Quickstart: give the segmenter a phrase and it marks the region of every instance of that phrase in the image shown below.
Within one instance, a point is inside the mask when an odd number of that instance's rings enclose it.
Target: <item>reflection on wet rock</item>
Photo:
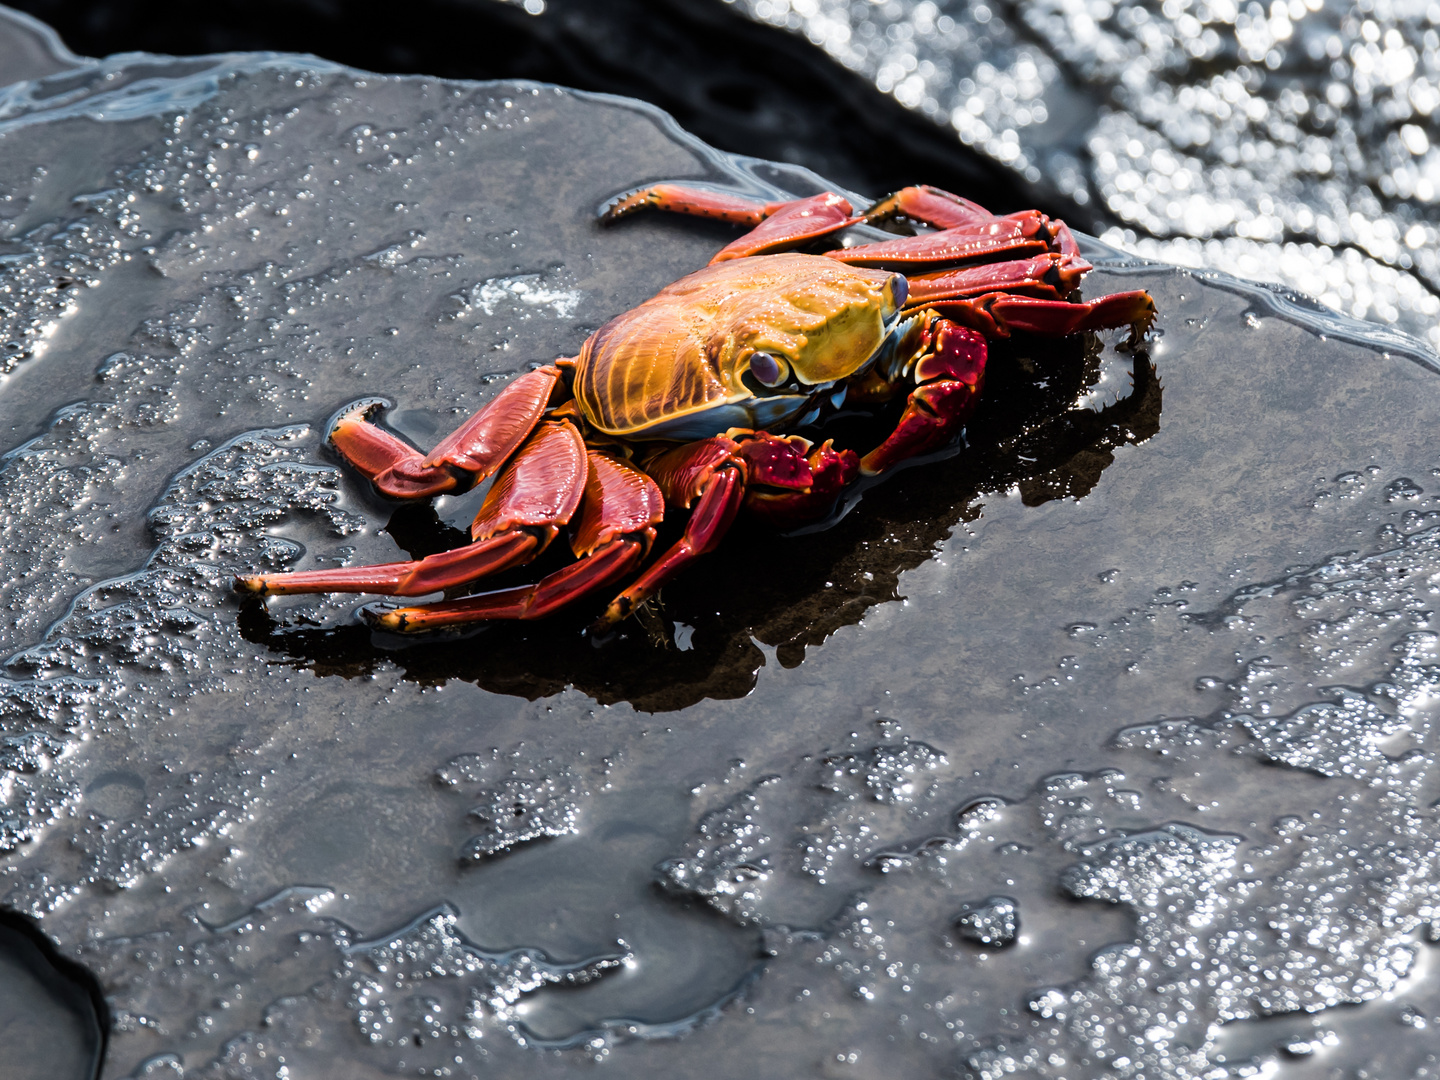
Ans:
[[[15,773],[35,773],[47,768],[63,748],[63,743],[43,732],[32,731],[19,734],[0,737],[0,767]]]
[[[958,935],[971,943],[985,946],[1002,947],[1013,943],[1019,930],[1019,919],[1016,901],[1012,898],[1004,896],[994,896],[969,905],[954,920]]]
[[[491,1015],[503,1021],[515,1019],[514,1007],[522,997],[550,984],[582,985],[623,963],[625,954],[613,954],[570,965],[556,965],[535,950],[519,949],[503,954],[488,954],[476,947],[455,930],[456,912],[443,909],[427,915],[389,938],[346,946],[347,955],[363,959],[382,980],[361,976],[354,998],[356,1020],[370,1043],[396,1041],[387,1029],[396,1019],[388,994],[399,997],[407,992],[437,985],[429,980],[444,978],[461,980],[465,987],[465,1004],[459,1015],[475,1022]],[[421,1011],[423,1022],[439,1028],[442,1006],[437,1002]],[[460,1032],[426,1031],[432,1039]],[[463,1032],[472,1039],[481,1037],[478,1031]],[[419,1046],[421,1037],[410,1036]]]
[[[954,131],[962,142],[1115,223],[1101,238],[1149,257],[1285,283],[1352,316],[1399,326],[1440,350],[1440,265],[1432,206],[1440,195],[1440,130],[1434,121],[1440,101],[1440,11],[1428,3],[1310,0],[1271,3],[1048,0],[1038,3],[988,5],[929,0],[858,4],[842,0],[728,0],[755,19],[805,35],[842,64],[868,76],[878,89]]]
[[[1378,748],[1381,743],[1404,727],[1397,717],[1388,715],[1361,695],[1348,694],[1340,690],[1340,704],[1319,703],[1305,706],[1289,716],[1273,718],[1238,717],[1264,750],[1269,759],[1292,767],[1313,769],[1323,775],[1343,774],[1360,777],[1370,774],[1375,766],[1389,761]]]
[[[760,818],[766,788],[776,785],[780,777],[766,777],[722,807],[707,813],[696,827],[697,836],[684,856],[662,862],[657,868],[660,884],[672,893],[698,895],[719,910],[745,925],[759,922],[763,887],[771,872],[770,850],[775,839],[766,832]]]
[[[83,959],[105,977],[129,971],[190,986],[183,1013],[162,1017],[147,1013],[147,981],[127,982],[114,999],[116,1029],[119,1033],[157,1031],[194,1038],[226,1030],[233,1017],[246,1016],[262,1030],[230,1039],[216,1058],[214,1075],[245,1075],[252,1069],[284,1070],[286,1054],[306,1060],[305,1033],[346,1021],[379,1060],[399,1068],[406,1059],[438,1062],[453,1058],[455,1046],[472,1046],[496,1032],[522,1035],[516,1007],[550,987],[580,987],[618,968],[626,958],[622,950],[572,963],[556,963],[533,948],[491,952],[475,946],[457,927],[457,913],[446,906],[424,914],[392,934],[368,941],[324,913],[338,898],[324,888],[288,888],[223,926],[210,926],[193,911],[183,925],[134,936],[97,939],[86,946]],[[258,966],[294,984],[294,994],[264,1007],[248,999],[247,988]],[[173,1055],[155,1055],[146,1062],[151,1071],[181,1064]]]
[[[823,787],[839,792],[846,790],[845,781],[854,779],[862,783],[866,794],[878,802],[890,804],[913,801],[917,793],[917,781],[923,787],[925,773],[949,764],[944,754],[927,744],[906,740],[898,744],[875,746],[861,758],[851,754],[829,759],[823,763],[834,779],[821,782]]]
[[[202,646],[215,632],[234,635],[232,617],[223,598],[228,565],[244,565],[265,549],[263,529],[293,510],[316,510],[335,536],[358,528],[358,520],[334,506],[336,471],[294,460],[306,430],[291,428],[240,437],[216,450],[176,478],[148,517],[158,545],[144,570],[84,590],[45,641],[10,656],[8,677],[0,685],[0,708],[44,722],[46,729],[9,737],[32,752],[16,758],[13,807],[24,812],[3,821],[0,845],[13,846],[78,799],[79,792],[67,783],[65,764],[26,783],[26,760],[39,764],[40,748],[59,747],[89,733],[125,699],[125,711],[154,707],[157,692],[173,700],[176,693],[141,676],[173,673],[183,678],[186,694],[200,694],[224,685],[224,675],[210,670]],[[249,784],[238,775],[211,791],[183,789],[166,809],[161,830],[175,838],[156,846],[153,827],[97,807],[74,840],[97,879],[123,885],[173,853],[172,843],[192,843],[219,827],[246,803]],[[42,891],[23,900],[23,907],[43,909],[59,897]]]
[[[504,762],[471,754],[455,758],[436,771],[441,782],[454,786],[484,783],[477,795],[479,802],[470,809],[467,815],[480,824],[482,831],[467,840],[460,855],[463,862],[475,862],[507,851],[519,844],[543,838],[572,834],[578,831],[580,803],[586,796],[569,768],[549,760],[538,766],[517,763],[505,769]]]

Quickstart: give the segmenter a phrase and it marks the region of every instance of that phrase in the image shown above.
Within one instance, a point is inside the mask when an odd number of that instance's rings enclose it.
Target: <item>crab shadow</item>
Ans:
[[[429,635],[419,640],[376,634],[363,625],[306,626],[278,620],[257,600],[243,603],[238,621],[244,638],[323,676],[364,677],[381,666],[396,665],[407,679],[433,685],[456,679],[474,682],[488,691],[537,699],[572,686],[605,705],[625,701],[649,713],[682,709],[705,698],[743,698],[753,687],[769,646],[782,667],[797,667],[810,649],[843,627],[857,623],[871,607],[901,599],[900,576],[934,556],[955,525],[979,517],[986,494],[1017,490],[1026,506],[1089,494],[1121,445],[1141,443],[1159,431],[1163,386],[1145,349],[1130,354],[1132,392],[1098,410],[1075,404],[1100,378],[1103,347],[1092,334],[1057,342],[1018,335],[993,347],[982,400],[967,428],[965,445],[899,472],[864,490],[832,522],[785,536],[741,519],[716,553],[665,589],[665,593],[608,639],[595,641],[584,632],[595,611],[586,609],[534,623],[491,624],[461,636]],[[441,522],[428,506],[405,506],[394,513],[386,530],[414,558],[466,542],[465,534]],[[822,433],[840,445],[865,446],[880,441],[886,417],[833,422]],[[486,581],[486,589],[512,584],[508,578]],[[530,576],[553,568],[547,561],[529,569]]]

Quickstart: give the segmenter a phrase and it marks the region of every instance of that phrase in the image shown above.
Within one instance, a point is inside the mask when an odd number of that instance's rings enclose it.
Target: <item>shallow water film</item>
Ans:
[[[1440,349],[1440,251],[1434,213],[1440,190],[1440,6],[1429,0],[1037,0],[985,3],[942,0],[726,0],[753,18],[803,35],[902,103],[927,115],[997,161],[1115,222],[1103,239],[1151,257],[1286,283],[1347,314],[1401,327]]]
[[[1226,277],[1128,261],[1098,243],[1087,295],[1147,287],[1162,315],[1147,342],[1016,339],[999,347],[964,447],[873,487],[830,529],[782,538],[744,527],[612,643],[589,642],[582,615],[450,641],[401,644],[360,627],[351,597],[235,602],[236,572],[378,561],[455,544],[475,496],[404,510],[375,496],[322,445],[329,417],[359,398],[384,396],[393,427],[427,446],[531,364],[573,354],[590,330],[706,260],[730,230],[656,215],[601,229],[593,211],[608,196],[655,177],[698,178],[772,196],[822,186],[804,171],[716,155],[645,106],[542,86],[376,77],[306,58],[249,55],[180,60],[132,55],[58,62],[57,74],[0,90],[0,494],[5,542],[0,635],[0,903],[93,977],[106,1003],[105,1077],[564,1076],[595,1068],[627,1076],[1190,1077],[1435,1076],[1440,890],[1434,712],[1440,684],[1440,454],[1431,446],[1440,382],[1423,346]],[[33,993],[24,1025],[84,1026]]]

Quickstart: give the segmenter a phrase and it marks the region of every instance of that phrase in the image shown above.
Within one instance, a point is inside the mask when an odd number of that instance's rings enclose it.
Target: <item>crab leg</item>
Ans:
[[[863,219],[854,215],[852,205],[840,195],[828,192],[801,199],[781,202],[759,203],[733,195],[671,183],[662,183],[617,196],[603,207],[600,216],[603,221],[612,221],[646,207],[718,219],[733,223],[753,226],[751,231],[729,244],[712,258],[712,263],[788,249],[858,223]]]
[[[614,197],[603,205],[599,215],[602,221],[610,222],[647,208],[718,219],[731,223],[754,227],[778,210],[787,205],[786,201],[762,203],[736,195],[673,183],[659,183],[646,187],[641,187]]]
[[[996,216],[978,204],[938,188],[924,185],[904,188],[879,201],[866,210],[863,216],[867,223],[882,222],[898,215],[943,229],[974,224],[991,220]]]
[[[1066,301],[1092,266],[1079,256],[1052,252],[1028,259],[980,265],[908,277],[907,308],[922,305],[933,307],[953,320],[992,336],[1007,337],[1013,329],[1058,336],[1085,331],[1130,325],[1143,332],[1155,318],[1154,303],[1148,293],[1139,290],[1114,294],[1087,303]]]
[[[528,436],[545,408],[560,373],[557,367],[548,366],[527,373],[513,380],[488,404],[425,455],[396,436],[369,422],[367,418],[381,403],[371,400],[349,410],[334,423],[329,437],[336,449],[383,493],[394,498],[421,498],[453,491],[464,491],[490,477]]]
[[[360,614],[375,628],[397,633],[417,633],[475,622],[536,619],[550,615],[591,592],[619,581],[636,567],[643,557],[643,545],[633,540],[616,540],[587,557],[549,575],[536,584],[493,592],[449,602],[392,609],[365,607]]]
[[[236,590],[261,595],[325,592],[365,592],[404,596],[422,595],[459,585],[530,561],[548,546],[562,526],[568,523],[580,501],[587,474],[585,446],[577,430],[568,422],[546,422],[539,429],[497,479],[472,525],[472,544],[414,561],[236,578]]]
[[[738,445],[724,435],[680,446],[646,462],[646,469],[659,486],[667,506],[694,507],[681,538],[620,595],[613,600],[593,626],[592,632],[602,632],[618,623],[697,558],[715,549],[732,524],[745,495],[747,470]]]
[[[945,301],[974,297],[1001,291],[1062,300],[1078,287],[1082,276],[1092,268],[1082,257],[1051,252],[1030,258],[993,263],[907,277],[908,291],[906,307],[922,307]]]
[[[861,471],[867,475],[877,474],[904,460],[940,447],[959,432],[979,396],[988,353],[984,337],[976,331],[959,326],[947,319],[936,316],[923,331],[931,337],[913,371],[916,386],[895,429],[885,441],[861,460]]]
[[[711,264],[723,261],[786,250],[858,223],[863,219],[853,216],[851,203],[835,193],[826,193],[784,204],[748,233],[727,245],[710,260]]]
[[[903,216],[944,230],[978,227],[1000,219],[974,202],[940,189],[928,186],[907,187],[878,202],[863,213],[866,223],[880,222],[896,216]],[[1053,250],[1062,254],[1078,254],[1078,246],[1065,222],[1049,218],[1047,226]]]
[[[1057,249],[1050,219],[1037,211],[1031,210],[1001,217],[992,217],[930,233],[827,251],[825,255],[851,265],[896,268],[991,260],[1001,256],[1018,257],[1038,254]]]
[[[1060,336],[1092,330],[1130,326],[1136,333],[1143,333],[1152,323],[1156,314],[1153,299],[1144,291],[1136,290],[1109,295],[1090,302],[1078,303],[998,292],[950,302],[940,301],[936,305],[947,317],[971,327],[988,336],[1008,337],[1013,329],[1051,336]]]
[[[656,527],[663,518],[664,500],[655,482],[635,467],[592,449],[587,451],[588,468],[583,507],[571,546],[580,560],[542,579],[539,583],[446,602],[394,609],[364,609],[363,614],[373,626],[394,632],[415,633],[446,626],[489,620],[540,618],[624,577],[637,567],[653,543]]]

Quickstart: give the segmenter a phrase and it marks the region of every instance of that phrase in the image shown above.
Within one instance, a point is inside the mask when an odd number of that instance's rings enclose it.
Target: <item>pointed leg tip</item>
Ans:
[[[409,619],[404,609],[373,606],[366,606],[359,609],[360,617],[373,629],[394,633],[405,633],[409,626]]]
[[[362,422],[367,421],[377,413],[391,409],[394,403],[384,397],[365,397],[352,402],[333,415],[330,425],[331,435],[337,426],[345,423]]]
[[[609,223],[631,214],[648,205],[652,201],[650,188],[641,187],[616,195],[602,204],[597,215],[599,222]]]
[[[251,595],[266,596],[269,591],[267,580],[264,576],[236,576],[233,581],[233,591],[242,595]]]
[[[1130,333],[1127,343],[1133,347],[1139,346],[1153,327],[1158,317],[1158,311],[1152,298],[1146,294],[1142,308],[1137,317],[1131,322]]]
[[[594,621],[589,628],[588,633],[594,639],[603,639],[612,635],[620,623],[631,614],[634,606],[630,599],[624,595],[613,600],[601,616]]]

